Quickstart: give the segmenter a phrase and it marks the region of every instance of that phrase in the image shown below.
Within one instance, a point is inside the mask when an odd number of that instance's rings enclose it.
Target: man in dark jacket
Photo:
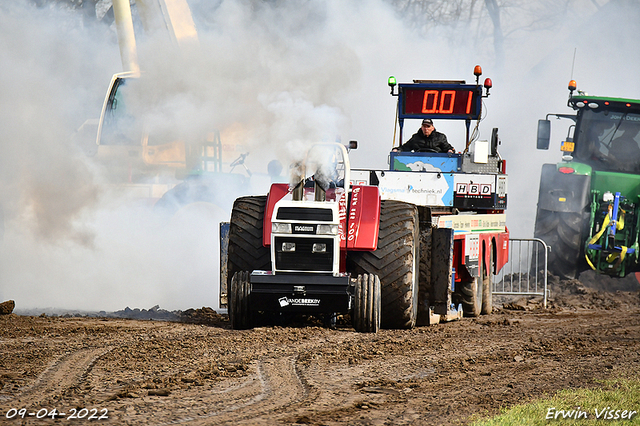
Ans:
[[[448,143],[446,135],[436,131],[431,119],[423,119],[421,128],[405,143],[393,150],[422,152],[453,153],[455,152],[454,147]]]

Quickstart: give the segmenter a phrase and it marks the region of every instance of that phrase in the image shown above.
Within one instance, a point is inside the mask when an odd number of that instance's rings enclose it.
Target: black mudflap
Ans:
[[[421,223],[420,235],[419,236],[420,244],[419,281],[418,304],[418,308],[416,324],[418,326],[429,325],[429,307],[431,304],[431,268],[432,238],[432,229],[429,223],[426,227]]]
[[[421,250],[419,304],[417,325],[427,325],[432,323],[429,313],[429,306],[432,310],[432,313],[446,316],[450,314],[450,308],[452,304],[452,296],[451,285],[453,276],[453,242],[454,231],[450,228],[427,228],[421,229],[420,236]]]

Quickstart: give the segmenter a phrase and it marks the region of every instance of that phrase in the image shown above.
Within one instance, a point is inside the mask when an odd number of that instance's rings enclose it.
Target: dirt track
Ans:
[[[270,327],[244,331],[230,330],[227,319],[204,308],[191,313],[190,320],[197,323],[101,318],[0,315],[0,423],[41,425],[55,422],[34,417],[54,408],[66,415],[55,424],[71,423],[68,417],[86,407],[94,416],[109,415],[100,423],[138,425],[183,424],[306,424],[310,425],[465,424],[478,417],[496,414],[501,407],[541,397],[562,388],[598,386],[597,379],[631,375],[640,371],[640,291],[604,292],[585,287],[578,281],[558,283],[549,309],[543,310],[535,303],[513,303],[491,315],[407,331],[384,330],[376,334],[357,334],[348,325],[334,330],[314,326]],[[11,408],[27,408],[25,420],[5,420]]]

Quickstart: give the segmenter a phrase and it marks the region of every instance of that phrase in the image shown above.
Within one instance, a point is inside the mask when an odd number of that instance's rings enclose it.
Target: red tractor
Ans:
[[[387,208],[381,206],[378,187],[363,185],[350,187],[350,169],[347,149],[339,144],[318,144],[309,149],[306,160],[293,169],[292,184],[273,184],[267,196],[242,197],[236,200],[232,211],[228,241],[228,275],[230,279],[228,298],[229,315],[233,328],[251,328],[257,316],[304,314],[320,316],[330,321],[340,314],[351,314],[355,330],[363,332],[376,332],[381,325],[382,295],[380,272],[374,268],[357,272],[353,260],[361,253],[374,251],[378,247],[379,227],[385,233],[385,226],[380,221]],[[394,257],[395,268],[400,273],[416,273],[407,266],[407,256]],[[395,246],[410,245],[412,235],[404,236],[397,233]],[[402,285],[406,278],[400,277],[399,282],[393,284],[404,292],[415,291]],[[399,297],[409,304],[413,297]],[[397,228],[398,224],[395,219],[392,227]],[[412,310],[411,305],[401,308]]]

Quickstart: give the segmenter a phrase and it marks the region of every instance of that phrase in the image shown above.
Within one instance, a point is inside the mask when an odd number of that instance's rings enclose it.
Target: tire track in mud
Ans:
[[[9,399],[13,406],[25,407],[42,405],[48,400],[62,394],[67,390],[82,381],[91,370],[100,357],[111,351],[114,347],[98,347],[100,348],[81,349],[61,356],[50,364],[38,377],[31,385],[18,392],[16,395]]]
[[[214,421],[216,425],[223,424],[239,424],[248,423],[255,424],[256,420],[262,415],[278,413],[303,402],[309,397],[309,386],[301,375],[296,365],[297,356],[284,356],[286,357],[262,359],[257,362],[255,373],[242,383],[221,389],[215,390],[207,397],[199,397],[196,406],[190,404],[190,399],[185,399],[179,412],[184,413],[198,411],[198,407],[216,405],[218,409],[197,415],[190,415],[167,422],[161,423],[157,426],[175,424],[188,424],[192,425],[209,424]],[[169,417],[158,412],[159,417],[164,418]]]

